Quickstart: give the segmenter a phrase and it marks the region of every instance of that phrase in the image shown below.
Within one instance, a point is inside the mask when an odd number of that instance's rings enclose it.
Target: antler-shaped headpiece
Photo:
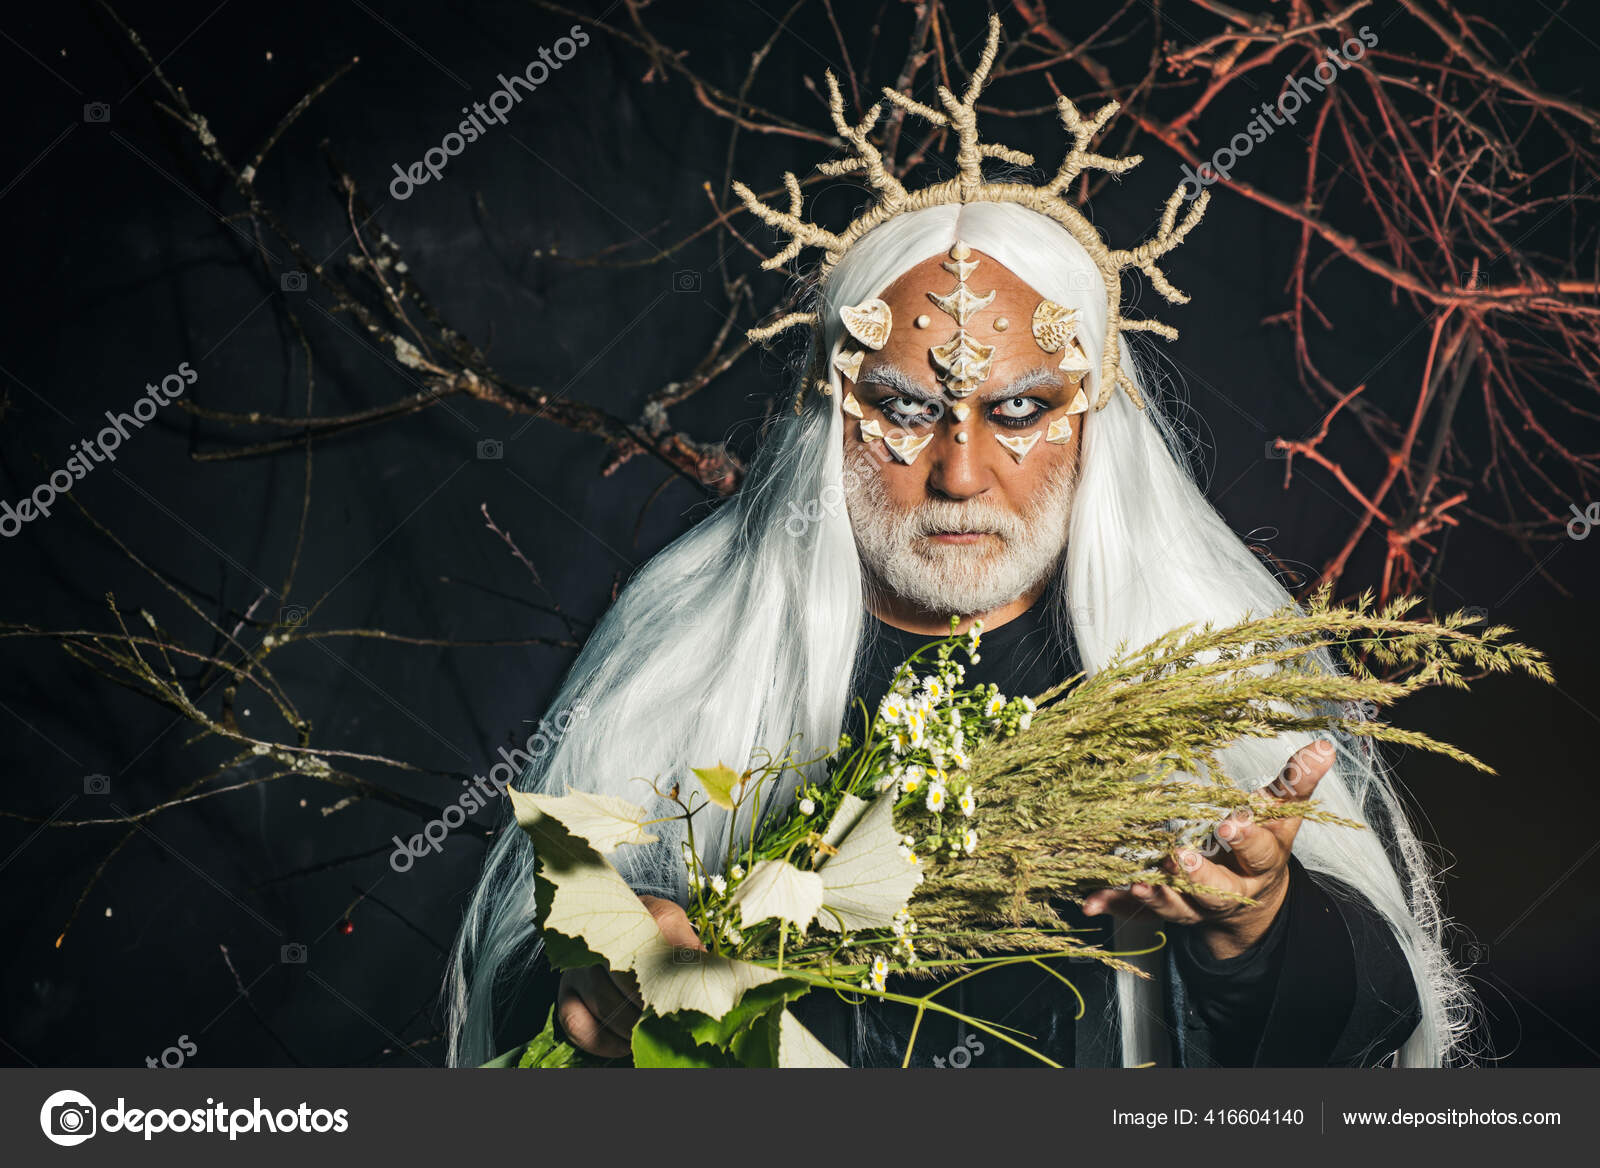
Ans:
[[[1180,223],[1177,216],[1184,192],[1181,184],[1167,201],[1156,235],[1133,249],[1109,250],[1095,228],[1064,195],[1075,178],[1086,169],[1122,174],[1143,160],[1139,155],[1114,159],[1090,151],[1089,144],[1121,107],[1111,100],[1086,121],[1070,99],[1060,95],[1056,104],[1063,124],[1074,144],[1052,178],[1042,184],[985,181],[982,160],[994,156],[1025,167],[1035,164],[1032,155],[979,139],[975,106],[998,51],[1001,26],[998,16],[991,14],[985,49],[960,99],[942,84],[936,90],[942,110],[932,108],[897,90],[883,88],[886,101],[934,125],[951,129],[958,137],[957,174],[948,180],[911,192],[889,171],[869,136],[884,108],[882,101],[873,105],[858,124],[847,121],[839,83],[830,70],[826,75],[831,115],[839,135],[855,149],[854,155],[816,167],[824,175],[863,174],[880,196],[876,202],[838,234],[801,218],[801,186],[792,171],[783,175],[790,206],[786,212],[763,203],[743,182],[733,182],[735,190],[751,213],[791,236],[789,244],[761,265],[768,270],[790,261],[807,245],[822,248],[825,258],[818,274],[819,283],[863,234],[899,214],[936,205],[990,201],[1018,203],[1048,216],[1065,227],[1085,249],[1103,276],[1107,299],[1107,323],[1093,408],[1102,409],[1119,383],[1139,409],[1144,404],[1132,380],[1120,369],[1118,338],[1121,331],[1148,331],[1173,340],[1178,330],[1152,319],[1124,320],[1121,311],[1121,272],[1133,268],[1142,271],[1166,300],[1180,305],[1190,298],[1171,284],[1156,261],[1177,246],[1201,220],[1210,196],[1203,191]],[[794,324],[819,322],[816,312],[799,312],[746,333],[752,341],[764,342]]]

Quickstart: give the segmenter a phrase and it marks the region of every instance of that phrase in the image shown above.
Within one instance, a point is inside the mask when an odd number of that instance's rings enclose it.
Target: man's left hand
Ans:
[[[1271,925],[1287,894],[1289,856],[1302,819],[1295,817],[1258,822],[1237,811],[1219,823],[1213,834],[1222,854],[1210,860],[1193,849],[1183,849],[1162,863],[1165,871],[1184,874],[1192,882],[1251,898],[1253,905],[1213,894],[1181,893],[1169,887],[1135,882],[1125,890],[1108,888],[1091,894],[1082,902],[1085,915],[1094,916],[1104,912],[1126,917],[1153,917],[1180,924],[1198,926],[1213,957],[1236,957],[1256,942]],[[1318,740],[1295,752],[1269,792],[1280,801],[1308,800],[1336,757],[1332,742]]]

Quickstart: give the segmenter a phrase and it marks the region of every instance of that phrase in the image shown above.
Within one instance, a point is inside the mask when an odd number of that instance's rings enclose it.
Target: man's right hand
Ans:
[[[577,1048],[603,1058],[624,1058],[631,1052],[631,1033],[642,1012],[642,1004],[632,972],[612,973],[604,964],[563,971],[557,998],[557,1014],[564,1032]],[[643,894],[639,898],[652,915],[666,940],[675,947],[704,949],[683,908],[671,900]]]

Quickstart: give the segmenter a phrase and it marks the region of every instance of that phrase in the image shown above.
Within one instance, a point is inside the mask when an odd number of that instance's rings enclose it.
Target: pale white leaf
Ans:
[[[620,797],[577,791],[563,796],[555,796],[535,794],[531,796],[541,811],[556,818],[569,831],[585,840],[600,853],[608,855],[622,844],[642,845],[656,842],[659,837],[646,831],[643,825],[649,814],[644,808]]]
[[[688,1008],[721,1019],[750,987],[780,978],[778,973],[753,964],[669,944],[646,907],[613,866],[541,808],[540,798],[511,788],[509,793],[519,826],[533,839],[542,875],[554,887],[545,928],[581,940],[588,949],[604,957],[612,970],[633,970],[639,979],[641,998],[660,1015]]]
[[[605,957],[613,969],[631,968],[636,952],[653,941],[666,944],[653,917],[619,873],[594,851],[568,833],[556,816],[543,811],[540,797],[512,789],[508,790],[519,825],[533,840],[543,876],[555,887],[545,928],[582,940],[588,949]]]
[[[852,794],[846,793],[842,799],[823,834],[823,843],[830,847],[837,847],[842,838],[854,827],[868,806],[868,802]]]
[[[824,885],[823,910],[818,915],[817,924],[830,931],[839,931],[841,925],[852,930],[889,927],[897,912],[905,908],[919,877],[919,865],[911,862],[900,850],[900,834],[895,828],[892,816],[895,796],[892,792],[876,798],[840,841],[837,854],[827,858],[817,871]]]
[[[747,927],[771,918],[780,918],[803,930],[810,925],[823,901],[824,885],[818,873],[803,871],[781,859],[768,859],[756,863],[734,891],[729,901],[740,908],[743,923]]]
[[[784,1009],[779,1022],[778,1067],[783,1068],[843,1068],[847,1065],[842,1061],[793,1016],[789,1010]]]
[[[732,1009],[746,990],[761,984],[779,979],[782,975],[771,969],[701,950],[674,948],[657,932],[658,944],[644,947],[637,954],[633,967],[639,981],[641,997],[656,1013],[664,1015],[681,1010],[694,1010],[719,1020]]]

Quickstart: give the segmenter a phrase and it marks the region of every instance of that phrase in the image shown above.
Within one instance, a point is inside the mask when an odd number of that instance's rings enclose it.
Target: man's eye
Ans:
[[[879,408],[898,422],[922,422],[930,420],[936,416],[934,404],[919,398],[902,396],[880,401]]]
[[[990,416],[1004,424],[1013,425],[1025,424],[1030,422],[1042,412],[1042,407],[1035,399],[1026,397],[1017,397],[996,403]]]

